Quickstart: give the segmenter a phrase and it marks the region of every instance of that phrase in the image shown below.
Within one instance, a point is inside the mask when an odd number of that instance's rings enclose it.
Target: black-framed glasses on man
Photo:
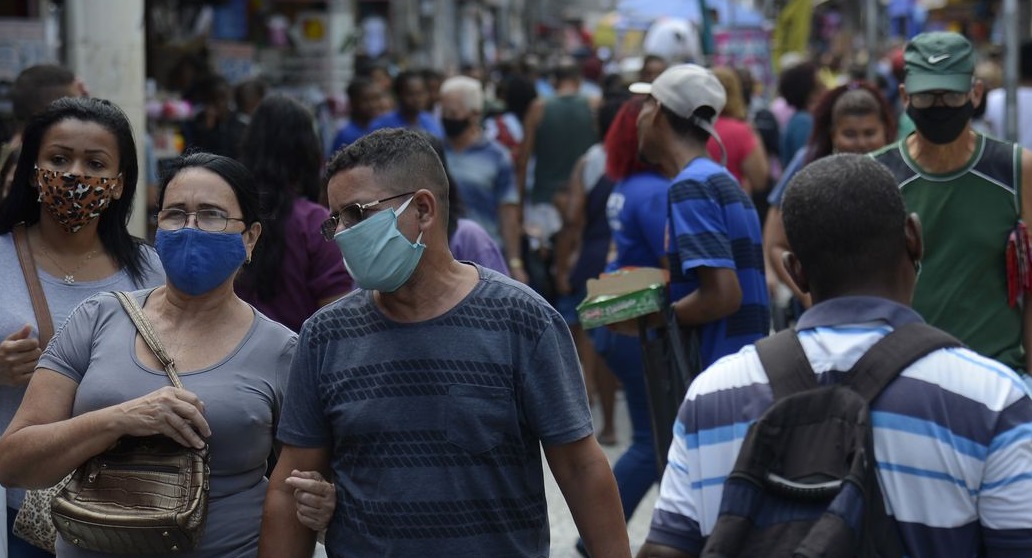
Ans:
[[[365,203],[354,203],[345,206],[338,211],[331,214],[329,218],[324,221],[321,226],[321,230],[323,237],[327,240],[332,240],[339,228],[347,229],[357,224],[366,218],[366,214],[373,207],[392,200],[406,196],[412,195],[416,191],[412,191]]]
[[[916,109],[926,109],[932,107],[939,98],[945,106],[952,108],[959,108],[965,105],[968,99],[969,92],[943,91],[941,92],[924,92],[914,93],[909,95],[911,106]]]
[[[189,217],[194,216],[196,226],[201,230],[209,232],[222,232],[226,230],[230,221],[237,221],[244,222],[244,219],[230,217],[220,210],[216,209],[202,209],[192,212],[188,212],[181,209],[173,208],[158,211],[157,227],[164,230],[179,230],[186,226]]]

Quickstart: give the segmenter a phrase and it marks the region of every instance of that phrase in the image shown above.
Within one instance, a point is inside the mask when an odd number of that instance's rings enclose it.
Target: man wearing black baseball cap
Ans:
[[[764,272],[760,226],[757,213],[749,197],[723,165],[708,158],[706,144],[710,136],[721,142],[712,124],[726,103],[726,94],[720,82],[709,70],[695,64],[683,64],[668,68],[651,83],[634,83],[631,92],[649,95],[638,118],[639,152],[643,159],[655,163],[663,174],[673,179],[668,198],[667,243],[666,251],[670,270],[670,298],[679,323],[698,332],[701,366],[705,368],[724,355],[731,354],[765,336],[769,330],[769,305]]]
[[[895,174],[909,210],[919,214],[927,246],[912,305],[931,324],[956,336],[974,350],[1027,373],[1030,344],[1032,303],[1019,304],[1032,281],[1028,264],[1028,236],[1021,222],[1032,218],[1032,154],[1017,145],[980,135],[970,125],[974,105],[980,102],[984,92],[981,82],[973,79],[977,56],[970,42],[959,33],[934,32],[917,35],[904,50],[905,79],[899,91],[917,131],[872,155]]]

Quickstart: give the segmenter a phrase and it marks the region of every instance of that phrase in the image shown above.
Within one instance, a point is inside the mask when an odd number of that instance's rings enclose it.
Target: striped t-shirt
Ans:
[[[669,191],[668,239],[667,250],[671,273],[671,300],[676,301],[699,289],[698,268],[727,268],[735,270],[742,294],[741,305],[737,311],[725,318],[708,323],[698,328],[702,367],[707,367],[723,356],[733,353],[765,336],[770,328],[769,301],[765,278],[761,231],[758,215],[749,196],[745,194],[729,171],[710,159],[698,158],[687,165],[674,179]]]
[[[964,348],[937,350],[908,367],[871,405],[877,473],[888,510],[898,521],[907,556],[914,558],[991,556],[998,557],[1032,556],[1032,429],[1032,400],[1024,383],[1007,367]],[[772,404],[772,392],[753,345],[721,360],[694,381],[681,407],[648,541],[698,554],[717,520],[724,481],[731,471],[749,426]],[[866,297],[843,297],[816,305],[800,318],[800,341],[821,384],[831,383],[852,367],[867,350],[895,327],[922,320],[915,311],[886,300]]]
[[[528,287],[498,273],[478,266],[480,281],[462,301],[439,317],[413,323],[398,323],[381,312],[370,291],[358,290],[321,309],[303,325],[291,371],[277,438],[297,447],[330,449],[337,492],[336,511],[326,533],[328,555],[356,557],[413,556],[546,556],[550,545],[541,447],[559,446],[585,438],[592,433],[591,417],[577,355],[570,333],[560,314]]]

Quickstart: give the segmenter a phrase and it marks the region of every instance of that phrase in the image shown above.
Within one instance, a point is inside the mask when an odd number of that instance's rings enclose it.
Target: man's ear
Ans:
[[[909,105],[909,96],[906,91],[904,83],[899,83],[898,88],[901,102],[905,108]]]
[[[983,102],[983,98],[985,94],[985,82],[981,79],[975,79],[971,91],[971,98],[973,106],[978,107]]]
[[[428,224],[437,219],[439,214],[437,200],[434,194],[429,189],[420,189],[414,195],[412,202],[412,210],[416,211],[416,216],[420,226],[420,230],[426,230]]]
[[[796,256],[791,251],[785,251],[782,255],[782,262],[790,278],[802,293],[809,293],[810,291],[808,280],[800,262]]]
[[[923,257],[923,245],[922,228],[919,217],[916,213],[910,213],[907,217],[905,223],[905,241],[908,258],[913,262],[920,262]]]

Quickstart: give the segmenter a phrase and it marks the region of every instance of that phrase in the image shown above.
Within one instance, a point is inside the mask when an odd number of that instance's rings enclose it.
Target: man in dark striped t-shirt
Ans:
[[[702,368],[766,335],[769,330],[769,309],[763,261],[761,231],[757,213],[751,201],[734,178],[722,165],[707,158],[706,143],[711,135],[723,147],[712,123],[724,106],[726,98],[724,88],[710,71],[697,65],[685,64],[669,68],[651,84],[637,83],[631,86],[631,92],[650,95],[638,119],[639,147],[642,157],[660,166],[663,173],[674,178],[669,193],[667,224],[667,252],[671,274],[671,300],[680,325],[698,329]]]

